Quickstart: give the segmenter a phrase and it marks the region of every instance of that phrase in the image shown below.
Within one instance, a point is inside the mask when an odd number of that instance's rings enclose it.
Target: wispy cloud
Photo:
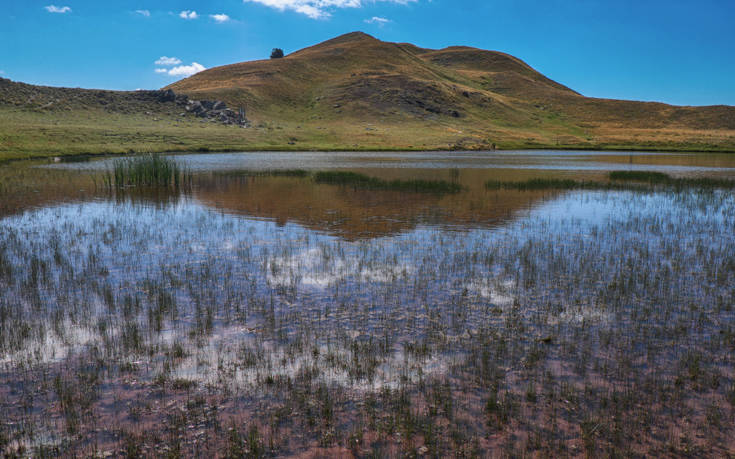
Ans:
[[[55,5],[50,5],[43,7],[50,13],[54,13],[63,14],[68,13],[72,11],[70,7],[68,6],[59,7]]]
[[[162,56],[157,60],[155,62],[156,65],[163,66],[169,66],[178,65],[182,63],[182,62],[179,58],[173,57]]]
[[[251,2],[260,4],[283,11],[288,10],[303,14],[313,19],[324,19],[331,16],[330,10],[337,8],[358,8],[362,7],[364,3],[371,3],[376,1],[387,2],[403,5],[416,2],[419,0],[242,0],[245,2]]]
[[[151,15],[150,11],[148,10],[135,10],[135,13],[145,17],[150,17]]]
[[[392,21],[386,18],[374,16],[374,17],[365,20],[364,22],[370,24],[376,24],[381,27],[385,25],[386,24],[391,22]]]
[[[179,17],[183,19],[190,20],[197,19],[199,16],[197,12],[192,10],[184,10],[179,13]]]
[[[166,74],[170,76],[181,77],[188,77],[195,74],[200,72],[206,70],[206,67],[194,61],[191,65],[187,65],[177,66],[170,69],[160,68],[155,68],[155,73]]]
[[[216,22],[221,24],[224,23],[228,22],[232,19],[226,14],[213,14],[209,16]]]

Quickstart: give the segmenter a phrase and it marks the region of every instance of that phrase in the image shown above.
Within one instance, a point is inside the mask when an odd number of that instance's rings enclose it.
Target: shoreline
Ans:
[[[60,159],[56,162],[74,162],[74,159],[136,156],[147,154],[163,155],[170,154],[198,154],[270,152],[275,153],[312,153],[316,152],[335,153],[339,152],[348,153],[376,153],[381,152],[404,153],[429,152],[443,152],[449,154],[460,152],[499,152],[562,151],[616,153],[646,153],[691,154],[735,154],[735,150],[721,149],[681,149],[646,147],[617,148],[593,147],[588,148],[559,146],[526,146],[528,147],[516,148],[477,149],[468,148],[464,149],[419,148],[415,149],[367,148],[363,149],[333,148],[258,148],[251,149],[245,148],[232,149],[228,148],[201,148],[174,150],[165,149],[140,151],[85,153],[31,155],[24,157],[0,159],[0,167],[13,163],[28,161],[35,161]]]

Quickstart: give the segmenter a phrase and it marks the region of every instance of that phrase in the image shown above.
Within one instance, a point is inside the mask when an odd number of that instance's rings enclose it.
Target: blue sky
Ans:
[[[517,56],[551,78],[588,96],[657,101],[686,105],[735,104],[735,1],[731,0],[604,0],[482,0],[27,0],[0,0],[0,76],[18,81],[59,86],[116,89],[158,88],[202,68],[267,57],[273,47],[281,47],[288,53],[347,32],[361,30],[387,41],[409,42],[432,49],[458,44],[503,51]]]

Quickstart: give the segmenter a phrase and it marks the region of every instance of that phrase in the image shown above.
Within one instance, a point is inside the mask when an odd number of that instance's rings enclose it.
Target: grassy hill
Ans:
[[[166,87],[195,99],[223,100],[232,108],[244,107],[253,127],[245,129],[209,123],[181,113],[182,109],[173,102],[159,100],[158,92],[121,92],[37,87],[0,79],[0,158],[76,153],[179,150],[332,149],[440,149],[551,148],[644,149],[707,151],[735,151],[735,106],[679,107],[664,104],[588,98],[542,75],[522,61],[508,54],[465,47],[452,47],[440,50],[423,49],[410,44],[384,42],[356,31],[277,59],[246,62],[210,69]]]

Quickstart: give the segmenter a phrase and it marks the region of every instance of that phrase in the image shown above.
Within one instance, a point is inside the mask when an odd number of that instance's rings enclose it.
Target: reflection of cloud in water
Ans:
[[[355,370],[354,357],[349,349],[339,344],[320,345],[313,349],[297,353],[286,347],[270,342],[264,342],[257,339],[246,328],[230,327],[218,330],[204,345],[191,350],[190,354],[179,360],[171,370],[170,377],[184,379],[206,385],[212,385],[225,382],[231,390],[245,390],[260,387],[267,381],[287,378],[294,380],[306,376],[318,384],[339,385],[353,390],[366,391],[379,390],[383,388],[397,388],[400,380],[416,382],[421,378],[446,374],[451,363],[449,356],[437,354],[427,357],[416,357],[397,350],[383,356],[377,356],[374,370],[368,375],[350,375],[350,369]]]
[[[335,252],[329,252],[321,248],[313,248],[290,256],[276,257],[270,261],[267,277],[269,284],[283,287],[301,285],[318,288],[326,288],[342,280],[353,279],[357,281],[385,283],[413,274],[414,270],[409,264],[401,264],[391,265],[379,263],[363,264],[358,257],[351,255],[339,254]]]
[[[516,297],[513,292],[517,292],[515,282],[508,280],[501,280],[490,278],[478,278],[464,285],[468,293],[476,295],[488,302],[501,308],[504,317],[511,312],[511,306],[518,301],[519,312],[527,316],[533,314],[539,307],[531,306]],[[591,323],[605,325],[612,319],[611,314],[600,309],[596,304],[563,304],[558,307],[555,314],[548,314],[547,325]]]
[[[598,308],[600,307],[593,304],[579,304],[577,305],[568,305],[563,309],[559,315],[549,317],[548,322],[549,325],[555,325],[559,323],[566,323],[578,325],[585,323],[590,323],[606,325],[613,319],[613,315]]]
[[[57,327],[47,326],[36,339],[26,341],[23,348],[15,352],[0,354],[0,365],[4,366],[22,362],[37,364],[44,364],[64,361],[69,357],[79,353],[87,348],[101,343],[101,338],[98,332],[73,324],[67,320]],[[54,329],[61,330],[61,337]]]
[[[467,283],[465,287],[469,293],[474,294],[498,306],[506,306],[512,304],[515,299],[511,292],[514,287],[514,283],[508,280],[504,281],[488,278],[479,278]]]

